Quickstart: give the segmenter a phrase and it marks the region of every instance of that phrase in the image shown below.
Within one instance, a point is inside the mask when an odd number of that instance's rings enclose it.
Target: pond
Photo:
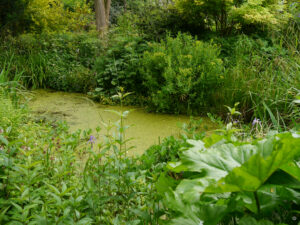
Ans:
[[[55,92],[48,90],[36,90],[31,101],[28,103],[34,115],[38,118],[50,120],[66,120],[72,132],[78,129],[90,129],[95,130],[98,126],[102,129],[100,133],[104,134],[106,130],[101,122],[102,121],[106,123],[111,122],[115,122],[118,120],[118,116],[111,112],[105,110],[121,110],[121,106],[112,106],[104,105],[91,101],[86,95],[74,93],[59,92]],[[132,110],[125,121],[125,125],[132,125],[126,132],[126,138],[134,138],[127,144],[135,147],[129,154],[134,155],[141,154],[153,144],[157,144],[165,137],[172,135],[179,135],[183,124],[188,123],[190,119],[189,116],[148,113],[142,108],[125,106],[122,110]],[[203,127],[209,129],[213,129],[213,125],[208,118],[203,118]]]

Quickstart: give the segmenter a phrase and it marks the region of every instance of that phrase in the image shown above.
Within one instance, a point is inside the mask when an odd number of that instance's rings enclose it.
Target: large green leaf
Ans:
[[[297,179],[292,176],[288,173],[286,173],[283,169],[282,171],[282,166],[281,169],[272,174],[272,176],[268,179],[266,183],[269,184],[277,185],[281,185],[287,187],[296,189],[300,189],[300,180]]]
[[[219,193],[226,192],[249,191],[255,191],[277,170],[293,160],[300,151],[300,139],[294,137],[289,133],[285,133],[263,140],[257,142],[252,145],[248,144],[237,146],[230,144],[224,144],[209,148],[210,149],[198,149],[194,147],[188,150],[183,152],[181,157],[183,163],[190,171],[206,172],[205,176],[196,180],[190,181],[185,180],[180,183],[177,189],[181,193],[195,192],[199,193],[204,192]]]
[[[163,194],[172,190],[172,188],[175,188],[178,182],[177,182],[173,179],[167,175],[165,174],[167,173],[162,173],[158,179],[155,185],[158,192],[159,193],[163,195]]]
[[[222,218],[225,214],[227,209],[227,205],[215,204],[201,204],[200,201],[197,205],[186,204],[178,194],[178,193],[174,192],[173,194],[168,194],[166,198],[165,205],[169,208],[180,212],[179,216],[172,220],[169,224],[177,225],[181,224],[192,225],[197,225],[201,224],[208,225],[214,225],[218,223]]]
[[[294,160],[295,156],[299,155],[300,149],[300,139],[292,137],[292,135],[288,133],[284,134],[278,135],[273,140],[273,144],[261,144],[257,145],[257,153],[249,158],[242,166],[234,168],[226,177],[222,178],[217,182],[209,186],[205,191],[208,192],[223,192],[246,191],[255,191],[276,171],[288,163]]]
[[[201,173],[201,177],[185,179],[181,181],[174,192],[168,192],[166,204],[167,208],[171,209],[177,213],[171,224],[207,224],[211,225],[219,223],[225,215],[233,213],[244,213],[245,209],[253,213],[270,213],[277,209],[280,204],[283,208],[286,201],[293,202],[299,205],[300,197],[300,193],[292,188],[298,187],[298,172],[299,166],[295,161],[300,153],[300,136],[286,133],[269,136],[266,139],[254,141],[252,144],[239,142],[229,143],[222,141],[213,144],[208,148],[200,141],[188,142],[194,146],[185,151],[181,152],[181,161],[174,166],[173,170],[180,168],[185,168],[185,172]],[[250,224],[255,220],[246,218],[242,220],[246,224]],[[263,224],[267,221],[255,221],[255,224]],[[257,198],[259,199],[260,207],[257,207]],[[277,182],[272,183],[271,175]],[[282,177],[277,181],[278,176]]]
[[[300,163],[295,161],[292,161],[282,166],[281,169],[292,176],[293,177],[299,181],[300,181]]]
[[[189,170],[199,172],[206,171],[206,179],[210,179],[217,180],[225,176],[235,167],[239,167],[253,155],[257,153],[257,148],[252,145],[235,146],[232,144],[223,144],[207,149],[198,149],[194,147],[188,150],[183,152],[181,158],[183,163]]]
[[[257,194],[259,201],[260,207],[260,211],[264,213],[272,213],[277,208],[281,205],[284,208],[288,207],[287,206],[286,202],[294,202],[295,204],[299,204],[300,202],[300,193],[296,191],[293,189],[282,186],[276,185],[264,185],[257,190]],[[254,192],[243,192],[239,194],[241,198],[247,198],[247,203],[245,200],[244,202],[244,206],[254,213],[258,213],[257,208],[255,197],[253,193]]]

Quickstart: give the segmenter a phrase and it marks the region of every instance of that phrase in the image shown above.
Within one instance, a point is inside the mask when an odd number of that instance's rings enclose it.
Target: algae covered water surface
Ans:
[[[31,109],[37,118],[55,120],[66,120],[72,132],[78,129],[91,129],[95,130],[98,126],[102,128],[102,133],[103,135],[106,131],[101,122],[102,121],[108,124],[109,121],[114,122],[118,120],[117,116],[111,112],[105,110],[121,110],[121,107],[117,106],[108,106],[93,102],[84,95],[80,94],[60,92],[54,92],[47,90],[38,90],[34,92],[34,96],[29,105]],[[130,107],[123,107],[123,110],[133,110],[129,114],[125,122],[128,125],[132,125],[126,132],[126,138],[133,138],[128,145],[136,147],[131,152],[132,155],[141,154],[149,147],[154,144],[158,144],[159,139],[172,135],[179,135],[181,128],[181,124],[189,122],[189,117],[180,115],[172,115],[148,113],[142,108]],[[208,127],[212,127],[212,124],[205,118],[204,122]]]

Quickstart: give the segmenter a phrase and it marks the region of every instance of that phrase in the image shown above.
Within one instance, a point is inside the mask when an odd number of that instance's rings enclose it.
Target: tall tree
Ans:
[[[110,10],[111,4],[111,0],[95,0],[95,5],[96,23],[97,29],[100,33],[100,35],[105,35],[106,31],[107,32],[109,25]]]

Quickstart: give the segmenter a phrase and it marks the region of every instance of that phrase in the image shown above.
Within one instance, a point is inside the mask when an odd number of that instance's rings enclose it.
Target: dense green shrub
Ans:
[[[165,41],[161,41],[161,43],[154,43],[150,44],[151,50],[144,53],[140,69],[145,81],[144,85],[147,87],[150,100],[149,104],[152,109],[156,111],[172,113],[181,113],[198,114],[207,110],[208,111],[218,103],[215,97],[223,81],[223,68],[222,61],[219,57],[220,50],[218,46],[196,40],[188,35],[180,34],[175,38],[168,36]]]
[[[191,34],[200,36],[204,35],[208,31],[205,26],[203,20],[199,19],[199,14],[195,13],[193,15],[189,14],[181,14],[173,5],[165,4],[162,5],[151,1],[135,1],[134,5],[131,2],[129,9],[126,13],[122,14],[118,17],[118,22],[117,24],[119,27],[123,25],[119,21],[130,21],[135,28],[144,39],[150,41],[161,41],[159,40],[164,39],[169,32],[172,36],[176,36],[180,32],[186,32]]]
[[[123,87],[126,91],[133,92],[138,95],[145,94],[145,91],[142,85],[143,81],[143,78],[140,74],[138,69],[139,67],[139,60],[142,54],[147,47],[145,42],[142,37],[136,34],[129,32],[121,35],[117,29],[116,33],[111,34],[110,42],[104,52],[96,59],[94,69],[96,73],[97,84],[97,88],[95,91],[95,95],[97,96],[105,95],[109,97],[113,95],[117,92],[119,87]]]
[[[175,0],[175,7],[183,17],[187,17],[191,21],[195,21],[200,20],[206,28],[208,28],[212,31],[222,35],[226,35],[241,31],[249,33],[254,33],[268,29],[276,29],[287,23],[288,20],[291,16],[288,9],[288,4],[280,4],[276,1],[252,1],[244,0],[246,1],[236,0],[201,0],[197,1],[191,0]]]
[[[12,65],[10,69],[10,74],[15,74],[15,71],[22,71],[22,82],[24,86],[33,88],[44,87],[60,90],[78,92],[86,92],[94,87],[96,84],[92,70],[91,70],[96,56],[100,48],[100,42],[97,37],[90,34],[77,34],[65,33],[67,34],[39,35],[32,35],[28,34],[15,38],[9,38],[2,40],[1,45],[0,63],[3,65],[8,62]]]

